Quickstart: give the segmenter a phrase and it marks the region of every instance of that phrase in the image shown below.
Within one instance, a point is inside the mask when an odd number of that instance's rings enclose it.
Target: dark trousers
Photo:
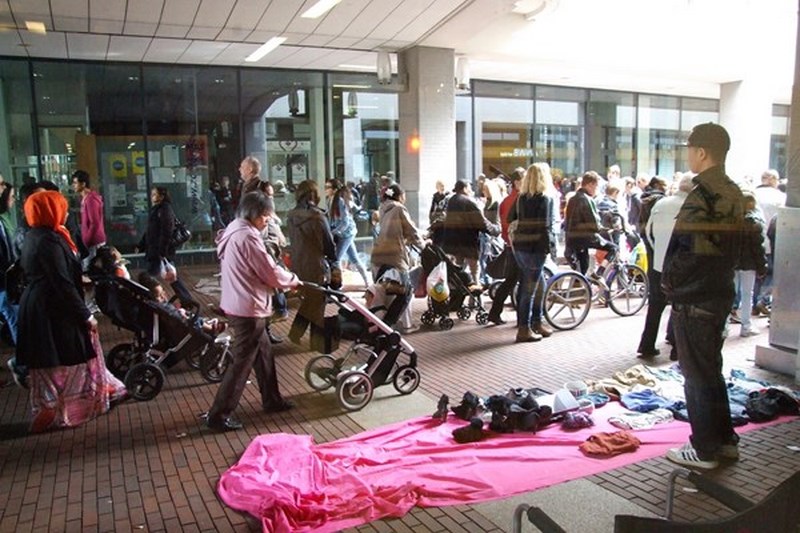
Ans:
[[[723,332],[732,303],[731,298],[720,298],[696,304],[673,303],[672,313],[675,340],[680,366],[685,379],[684,389],[692,433],[690,440],[701,459],[713,459],[720,446],[724,444],[734,444],[739,441],[732,425],[727,388],[722,373],[722,358]]]
[[[581,274],[585,275],[588,269],[590,260],[590,248],[598,250],[604,250],[608,254],[606,258],[610,263],[615,259],[618,253],[618,247],[612,242],[598,235],[589,245],[584,243],[568,245],[569,252],[564,252],[573,269],[577,268]]]
[[[492,305],[489,312],[489,316],[496,317],[501,315],[506,300],[517,285],[519,278],[519,269],[517,265],[516,260],[512,258],[511,260],[507,261],[505,277],[503,281],[496,290]]]
[[[298,343],[310,324],[312,331],[312,335],[324,332],[324,316],[326,301],[326,294],[320,291],[308,288],[303,288],[301,304],[296,314],[290,329],[289,336],[293,342]]]
[[[651,268],[648,272],[649,288],[648,301],[648,305],[644,329],[642,333],[638,349],[638,353],[650,353],[654,352],[662,315],[665,307],[669,304],[660,286],[662,273]],[[668,328],[667,339],[673,341],[672,328],[672,320],[670,319],[668,323]]]
[[[223,377],[208,415],[208,419],[219,422],[230,416],[239,404],[242,395],[251,370],[254,369],[261,397],[262,407],[274,406],[281,402],[276,370],[274,359],[271,353],[271,344],[266,330],[267,318],[258,318],[229,316],[228,321],[232,334],[231,354],[234,360]]]

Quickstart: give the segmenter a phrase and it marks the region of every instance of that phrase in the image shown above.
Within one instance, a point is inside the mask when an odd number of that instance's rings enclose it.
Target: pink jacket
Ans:
[[[239,317],[268,317],[271,313],[271,297],[275,288],[284,289],[295,288],[299,283],[297,276],[277,265],[273,258],[267,253],[260,233],[249,221],[237,218],[229,224],[222,234],[217,237],[217,253],[221,263],[221,295],[220,306],[226,314]]]
[[[81,236],[84,244],[88,247],[106,243],[106,234],[104,228],[103,201],[102,197],[95,191],[91,191],[81,200]]]

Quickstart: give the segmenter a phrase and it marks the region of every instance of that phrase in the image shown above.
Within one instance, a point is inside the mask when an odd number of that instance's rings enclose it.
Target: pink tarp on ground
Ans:
[[[269,434],[257,437],[248,447],[239,462],[222,475],[218,487],[219,495],[227,505],[260,518],[266,532],[330,532],[363,524],[381,518],[402,516],[414,506],[441,506],[479,502],[501,498],[605,471],[664,454],[667,449],[686,441],[690,432],[688,423],[673,422],[634,432],[642,444],[638,451],[606,459],[584,457],[577,447],[591,435],[601,431],[619,431],[605,420],[625,410],[618,403],[612,403],[594,413],[595,427],[568,433],[555,425],[537,433],[487,434],[487,438],[477,443],[459,445],[452,439],[451,431],[466,424],[451,415],[447,423],[439,426],[426,417],[389,425],[326,444],[315,445],[309,435]],[[749,424],[736,430],[741,432],[765,426]]]

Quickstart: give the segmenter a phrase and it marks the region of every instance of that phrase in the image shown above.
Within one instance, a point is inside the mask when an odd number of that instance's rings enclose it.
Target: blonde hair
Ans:
[[[487,206],[491,205],[496,202],[500,202],[503,198],[503,196],[499,184],[494,180],[485,180],[483,183],[483,192],[486,197],[487,201]]]
[[[545,163],[533,163],[528,169],[522,179],[522,183],[519,188],[519,193],[532,196],[536,194],[544,194],[547,189],[547,178],[550,174],[550,166]],[[554,181],[550,176],[550,183]]]

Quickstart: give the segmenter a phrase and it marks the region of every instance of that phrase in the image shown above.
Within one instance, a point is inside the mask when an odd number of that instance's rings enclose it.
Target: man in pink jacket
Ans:
[[[72,189],[81,196],[80,223],[82,240],[88,251],[88,255],[83,261],[83,267],[85,271],[96,255],[97,249],[106,243],[106,236],[104,226],[104,206],[102,196],[90,188],[90,181],[89,174],[82,170],[76,170],[72,176]]]
[[[221,264],[221,293],[220,306],[228,317],[233,339],[232,350],[233,361],[223,378],[206,421],[208,427],[216,431],[228,431],[240,429],[243,425],[231,415],[238,405],[251,369],[255,369],[263,409],[267,412],[280,412],[292,408],[293,404],[280,396],[274,359],[271,353],[271,343],[266,329],[271,310],[271,298],[275,289],[292,289],[302,284],[295,274],[280,267],[267,252],[261,234],[274,210],[272,199],[257,191],[246,194],[241,200],[237,217],[217,240],[217,251]]]

